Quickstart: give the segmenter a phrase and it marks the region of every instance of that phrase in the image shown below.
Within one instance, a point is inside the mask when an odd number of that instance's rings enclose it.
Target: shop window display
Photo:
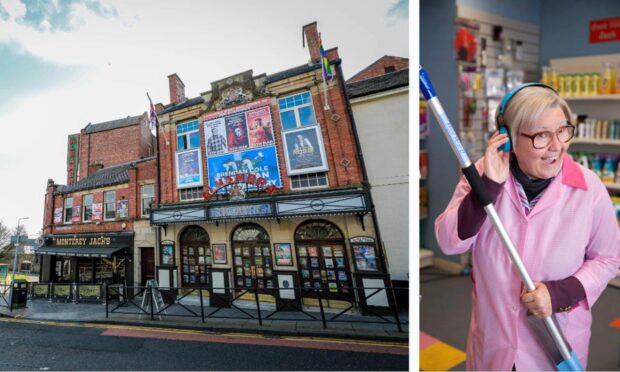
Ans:
[[[197,226],[190,226],[182,233],[180,241],[182,276],[182,284],[185,286],[194,286],[207,284],[207,266],[213,265],[213,256],[208,235],[205,230]]]
[[[325,221],[311,221],[299,227],[295,234],[295,241],[301,286],[306,290],[322,288],[324,293],[331,297],[349,298],[352,294],[351,287],[351,275],[346,254],[343,236],[335,225]]]
[[[273,260],[270,245],[269,236],[263,228],[254,224],[245,224],[236,228],[232,236],[234,262],[233,260],[235,282],[234,283],[236,288],[251,288],[255,286],[259,288],[274,288],[273,265]]]

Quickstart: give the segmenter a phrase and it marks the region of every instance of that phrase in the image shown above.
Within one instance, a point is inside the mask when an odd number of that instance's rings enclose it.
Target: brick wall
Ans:
[[[150,159],[145,161],[137,162],[135,168],[129,168],[129,183],[91,190],[83,190],[61,195],[52,195],[57,188],[51,179],[48,183],[44,214],[44,234],[62,234],[122,231],[133,231],[133,221],[141,216],[141,184],[156,183],[156,159]],[[63,210],[63,222],[59,224],[53,224],[53,214],[55,208],[64,208],[64,203],[65,198],[72,197],[74,206],[83,206],[83,195],[93,194],[93,203],[104,203],[104,192],[113,190],[116,192],[116,200],[129,199],[129,218],[117,218],[113,221],[96,221],[84,223],[80,222],[73,222],[69,224],[64,224],[64,209]],[[121,227],[124,222],[126,224],[125,228]]]
[[[409,62],[407,58],[388,56],[384,56],[377,61],[372,64],[353,76],[353,77],[346,81],[347,84],[386,74],[385,68],[389,67],[394,67],[394,71],[398,71],[410,68],[409,67]]]
[[[126,163],[133,160],[137,160],[143,157],[147,157],[150,153],[154,152],[149,131],[145,117],[141,120],[140,124],[93,133],[81,133],[80,154],[80,181],[89,175],[89,165],[98,162],[102,163],[104,167],[109,167],[113,165]]]

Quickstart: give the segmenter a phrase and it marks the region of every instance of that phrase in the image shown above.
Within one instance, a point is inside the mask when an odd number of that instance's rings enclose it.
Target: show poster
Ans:
[[[117,200],[117,216],[121,218],[127,218],[128,216],[128,201],[127,199]]]
[[[319,171],[324,171],[328,169],[320,131],[318,126],[305,128],[284,133],[285,152],[287,163],[287,170],[289,175],[312,173]]]
[[[71,221],[74,222],[80,222],[81,220],[81,206],[77,205],[79,206],[74,206],[72,210],[72,216]]]
[[[258,178],[264,178],[269,184],[281,188],[281,184],[275,146],[232,153],[220,156],[207,158],[208,168],[209,186],[215,189],[218,180],[223,182],[228,175],[234,179],[237,174],[254,174]]]
[[[202,178],[202,171],[200,155],[200,149],[195,149],[193,150],[187,151],[176,154],[177,180],[177,188],[183,188],[194,187],[203,185]]]
[[[225,122],[223,118],[220,118],[204,122],[204,131],[206,143],[207,143],[206,148],[207,155],[212,155],[224,153],[228,152],[228,143],[226,137],[227,131]]]
[[[62,216],[63,208],[61,207],[54,209],[54,216],[53,223],[56,224],[61,224],[62,222]]]
[[[228,148],[228,151],[237,151],[245,149],[249,147],[248,134],[247,127],[244,113],[239,113],[237,114],[231,115],[224,118],[226,127],[226,132]]]
[[[274,248],[275,254],[276,264],[280,266],[293,266],[291,250],[291,244],[287,243],[274,243]]]
[[[102,203],[93,203],[92,206],[92,216],[91,220],[94,221],[101,221],[102,219]]]
[[[262,107],[258,109],[249,111],[246,112],[246,119],[249,130],[249,144],[250,148],[255,148],[267,146],[274,144],[274,139],[271,115],[269,107]]]

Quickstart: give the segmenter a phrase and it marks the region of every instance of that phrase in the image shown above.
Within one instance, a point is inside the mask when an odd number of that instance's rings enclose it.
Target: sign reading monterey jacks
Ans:
[[[251,189],[274,187],[281,187],[278,161],[274,137],[273,123],[270,108],[270,97],[228,109],[203,115],[208,173],[208,185],[212,190],[232,182],[247,183]]]

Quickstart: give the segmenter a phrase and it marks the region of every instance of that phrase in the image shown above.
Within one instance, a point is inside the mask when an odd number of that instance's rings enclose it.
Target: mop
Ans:
[[[480,203],[493,225],[509,255],[513,264],[517,270],[526,289],[531,292],[535,290],[535,286],[495,209],[487,190],[475,166],[470,160],[439,101],[429,78],[424,69],[420,65],[420,88],[443,132],[458,160],[463,173]],[[548,332],[545,338],[551,338],[556,350],[548,352],[558,371],[584,371],[575,352],[571,350],[552,315],[543,319],[545,325]]]

